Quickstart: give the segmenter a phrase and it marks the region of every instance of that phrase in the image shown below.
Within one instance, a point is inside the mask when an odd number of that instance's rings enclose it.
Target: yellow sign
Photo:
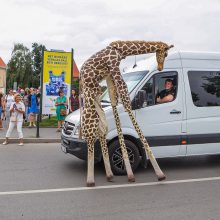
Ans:
[[[56,99],[58,97],[58,93],[61,89],[62,90],[67,98],[70,97],[71,81],[72,71],[71,73],[72,67],[72,53],[70,52],[56,52],[44,51],[43,70],[43,92],[42,109],[42,113],[45,114],[56,114],[56,109],[55,105]]]

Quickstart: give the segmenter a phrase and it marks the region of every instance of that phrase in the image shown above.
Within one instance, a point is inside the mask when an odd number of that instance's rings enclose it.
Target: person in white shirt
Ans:
[[[17,130],[19,137],[20,143],[19,141],[19,146],[22,146],[23,144],[23,135],[22,131],[23,115],[25,111],[25,107],[23,103],[22,101],[21,103],[21,96],[18,94],[17,94],[14,96],[15,102],[12,103],[9,110],[11,114],[10,119],[9,127],[6,134],[6,138],[4,142],[3,141],[3,145],[7,145],[8,143],[8,141],[15,126],[17,125]]]
[[[10,111],[9,110],[11,105],[14,101],[14,97],[13,90],[11,89],[9,89],[9,91],[7,95],[5,97],[6,109],[5,107],[6,113],[6,118],[7,122],[9,122],[10,116]]]

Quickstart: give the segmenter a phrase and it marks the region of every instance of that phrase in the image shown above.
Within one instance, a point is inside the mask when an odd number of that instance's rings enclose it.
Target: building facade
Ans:
[[[1,57],[0,58],[0,91],[4,93],[5,95],[6,91],[6,65]]]

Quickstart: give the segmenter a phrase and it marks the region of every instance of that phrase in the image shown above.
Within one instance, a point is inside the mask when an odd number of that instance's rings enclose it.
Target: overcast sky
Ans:
[[[37,42],[45,45],[47,49],[61,49],[69,51],[73,48],[75,53],[74,55],[77,65],[80,67],[86,59],[96,52],[108,45],[112,40],[136,40],[163,41],[175,45],[175,50],[220,51],[220,0],[86,0],[6,0],[0,0],[0,55],[6,63],[9,61],[14,43],[22,43],[31,49],[31,43]]]

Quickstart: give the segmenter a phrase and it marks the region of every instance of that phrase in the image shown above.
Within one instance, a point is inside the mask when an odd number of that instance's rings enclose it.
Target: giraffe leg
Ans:
[[[106,136],[108,129],[107,123],[104,111],[103,110],[100,101],[100,96],[97,96],[94,101],[95,107],[96,110],[99,117],[99,123],[98,125],[99,129],[98,134],[99,132],[99,139],[101,146],[102,153],[104,162],[104,164],[106,172],[106,176],[108,181],[112,181],[113,177],[113,173],[112,172],[110,163],[109,158],[108,149],[106,140]]]
[[[135,178],[132,171],[128,155],[127,150],[125,145],[124,140],[123,134],[121,129],[120,120],[117,110],[118,98],[116,87],[113,80],[111,76],[110,76],[106,78],[106,80],[107,84],[112,107],[115,120],[118,134],[119,138],[120,147],[121,147],[122,154],[128,177],[128,181],[130,182],[134,182],[135,180]]]
[[[106,176],[108,181],[112,181],[113,177],[113,173],[112,172],[110,163],[109,158],[108,149],[106,140],[106,136],[100,136],[99,138],[101,146],[102,152],[104,163],[105,168],[106,172]]]
[[[146,139],[143,134],[143,133],[138,124],[135,118],[131,109],[132,108],[126,108],[126,109],[133,124],[142,142],[146,152],[151,162],[157,176],[159,181],[161,181],[165,179],[166,177],[160,168],[154,156]]]
[[[88,156],[87,163],[87,186],[89,186],[90,187],[95,185],[94,176],[94,143],[95,143],[98,132],[98,124],[99,120],[98,119],[98,115],[96,111],[94,106],[87,106],[83,109],[82,120],[82,135],[86,141],[87,143],[88,153],[87,158]]]
[[[128,181],[131,182],[135,182],[135,178],[132,170],[131,167],[127,151],[124,141],[124,139],[122,131],[120,124],[120,121],[116,106],[112,106],[117,129],[119,138],[119,141],[123,157],[127,173],[128,177]]]
[[[94,144],[95,140],[93,139],[92,141],[91,139],[87,141],[88,149],[88,154],[87,171],[87,185],[88,187],[92,187],[95,186],[94,175]]]

